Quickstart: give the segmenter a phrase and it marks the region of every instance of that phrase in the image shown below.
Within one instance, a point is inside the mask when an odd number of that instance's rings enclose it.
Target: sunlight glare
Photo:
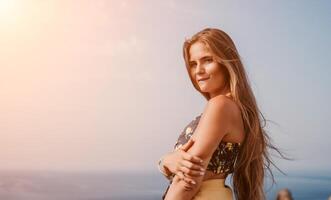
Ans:
[[[19,13],[20,15],[19,10],[20,8],[17,0],[0,0],[0,22],[5,23],[12,23],[17,20]]]
[[[9,15],[12,10],[14,9],[15,5],[15,1],[11,0],[0,0],[0,15],[2,16]]]

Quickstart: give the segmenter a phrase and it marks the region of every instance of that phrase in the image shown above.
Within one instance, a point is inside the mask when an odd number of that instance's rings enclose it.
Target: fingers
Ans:
[[[180,148],[180,149],[186,152],[193,144],[194,142],[191,138],[181,147]]]
[[[193,185],[197,184],[196,183],[194,180],[187,177],[180,171],[176,174],[179,178],[179,179],[184,181],[183,183],[186,190],[190,190],[193,189]]]
[[[198,165],[193,163],[186,160],[182,160],[180,163],[179,171],[180,169],[182,172],[191,176],[199,176],[204,175],[205,170],[204,169],[201,165]]]
[[[177,174],[181,181],[182,180],[183,180],[188,183],[192,183],[195,182],[191,179],[185,176],[183,172],[179,171],[178,170]]]
[[[196,156],[194,156],[186,152],[183,152],[183,158],[186,160],[197,163],[202,164],[203,160],[200,158]]]
[[[180,166],[179,169],[180,171],[188,175],[198,177],[196,176],[201,176],[205,174],[205,173],[204,171],[196,170],[192,170],[188,168],[187,168],[184,166]]]
[[[181,165],[193,170],[199,170],[204,171],[203,165],[199,163],[197,165],[196,163],[183,159],[185,160],[181,160],[180,165]]]
[[[187,191],[189,191],[193,189],[192,185],[188,184],[189,183],[184,182],[184,189]]]

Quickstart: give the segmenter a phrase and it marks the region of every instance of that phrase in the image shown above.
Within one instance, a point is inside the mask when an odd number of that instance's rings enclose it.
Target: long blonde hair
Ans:
[[[246,136],[239,153],[234,170],[233,177],[233,188],[235,196],[239,200],[261,200],[266,198],[263,190],[265,169],[268,169],[273,179],[272,172],[270,168],[271,164],[275,166],[270,157],[268,150],[269,148],[277,151],[283,157],[281,153],[276,147],[272,145],[270,139],[265,130],[266,119],[260,111],[257,105],[256,100],[250,85],[243,65],[238,52],[233,41],[224,31],[214,28],[206,28],[191,37],[190,39],[186,39],[183,46],[183,54],[186,67],[192,83],[196,89],[208,100],[210,99],[208,93],[202,92],[197,84],[192,77],[189,68],[189,50],[191,45],[196,42],[201,42],[205,44],[213,54],[213,58],[223,67],[225,67],[228,78],[228,85],[232,97],[239,107],[241,111]]]

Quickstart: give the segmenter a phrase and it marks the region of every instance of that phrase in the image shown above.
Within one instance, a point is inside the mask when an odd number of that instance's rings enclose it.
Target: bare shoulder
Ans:
[[[226,96],[222,95],[219,95],[209,100],[208,104],[210,104],[210,107],[214,107],[211,110],[222,112],[223,118],[223,122],[227,123],[227,133],[229,133],[225,135],[224,140],[232,142],[242,142],[245,136],[244,129],[244,125],[242,119],[241,111],[237,103],[230,98]]]
[[[206,105],[204,112],[202,114],[201,122],[203,125],[204,121],[209,126],[214,126],[216,130],[216,128],[223,129],[223,131],[228,132],[229,132],[231,128],[231,124],[235,117],[235,114],[237,109],[236,104],[233,100],[226,96],[222,95],[218,95],[210,99],[209,100]]]
[[[212,107],[213,109],[214,110],[221,111],[226,115],[235,117],[235,116],[240,110],[238,106],[233,100],[228,97],[224,95],[219,95],[210,99],[207,104],[208,107]]]

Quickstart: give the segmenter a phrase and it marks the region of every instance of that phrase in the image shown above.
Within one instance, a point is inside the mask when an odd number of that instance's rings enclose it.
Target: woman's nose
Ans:
[[[196,69],[196,73],[203,73],[204,72],[204,68],[202,64],[198,63]]]

